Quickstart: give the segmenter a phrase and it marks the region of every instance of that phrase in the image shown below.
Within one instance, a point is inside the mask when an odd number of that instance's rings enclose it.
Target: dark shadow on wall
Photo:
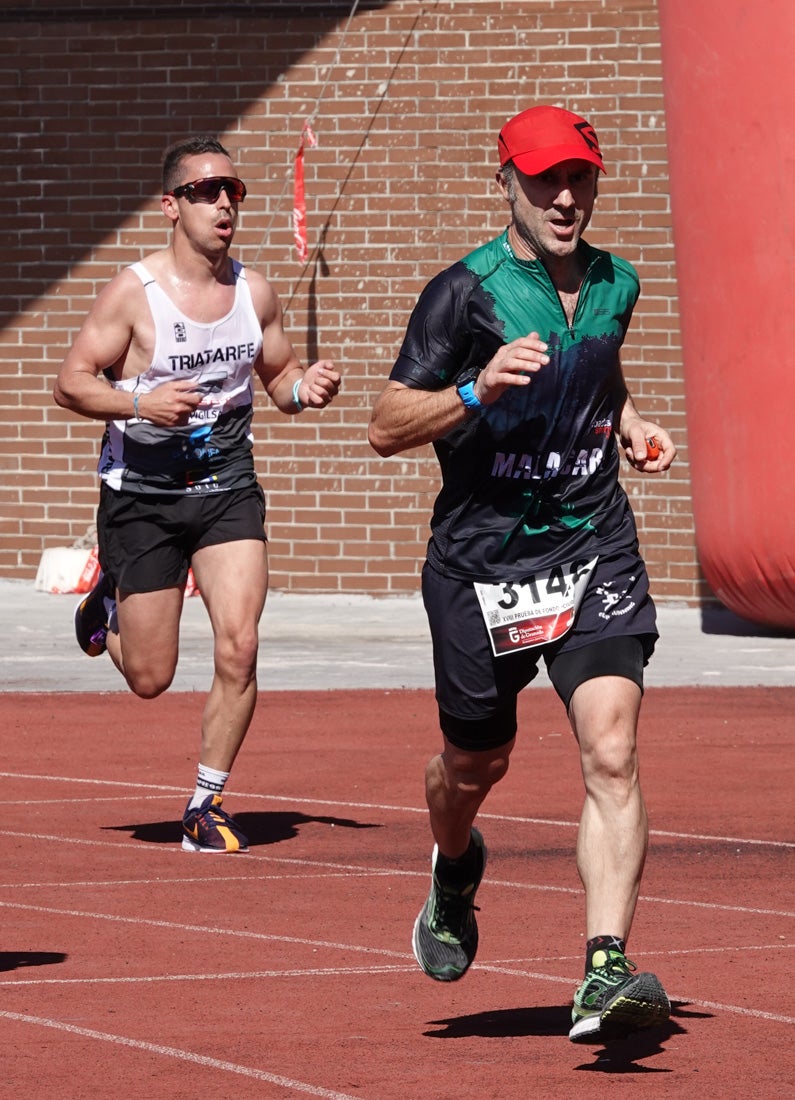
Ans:
[[[176,0],[170,3],[142,3],[137,0],[109,0],[105,3],[88,0],[82,3],[71,0],[31,0],[25,4],[6,4],[0,12],[0,22],[41,22],[45,20],[116,20],[126,14],[142,19],[170,19],[219,15],[220,6],[224,15],[258,15],[301,18],[320,16],[340,18],[348,15],[353,6],[352,0],[236,0],[223,0],[222,4],[208,0]],[[384,6],[391,0],[358,0],[357,11],[373,10]]]
[[[698,596],[698,608],[700,615],[702,633],[706,635],[757,638],[795,638],[795,631],[747,619],[739,615],[722,603],[718,596],[714,594],[698,562],[698,578],[700,590]],[[658,599],[658,606],[662,602]]]
[[[701,629],[704,634],[744,637],[775,638],[795,638],[795,632],[749,621],[739,616],[729,609],[719,604],[704,604],[701,609]]]
[[[112,3],[36,2],[0,10],[5,49],[3,152],[6,169],[0,191],[0,216],[5,229],[6,278],[0,297],[0,327],[25,310],[156,195],[163,148],[186,134],[228,132],[263,93],[351,15],[355,0],[250,0],[244,3]],[[359,0],[356,13],[387,7],[392,0]]]
[[[713,593],[699,563],[699,580],[701,589],[699,607],[702,633],[706,635],[757,638],[795,638],[795,631],[749,620],[737,614],[721,602],[719,598]]]
[[[323,278],[329,275],[329,269],[325,257],[322,238],[312,260],[312,272],[308,290],[308,308],[306,325],[307,333],[307,362],[315,362],[320,357],[320,350],[318,340],[319,325],[318,310],[318,297],[317,284],[318,272]]]

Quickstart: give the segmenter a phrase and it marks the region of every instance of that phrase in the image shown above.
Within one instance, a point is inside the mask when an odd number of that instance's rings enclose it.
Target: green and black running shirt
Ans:
[[[580,241],[589,262],[571,327],[568,323],[559,296],[542,262],[517,259],[505,232],[431,279],[418,300],[390,379],[412,388],[435,390],[473,380],[502,345],[535,331],[548,345],[549,364],[534,373],[530,386],[509,387],[498,400],[434,443],[443,479],[431,522],[427,564],[449,577],[490,582],[519,581],[539,570],[579,559],[637,551],[637,532],[628,499],[618,480],[620,462],[614,429],[626,396],[618,357],[639,292],[639,281],[632,264]]]

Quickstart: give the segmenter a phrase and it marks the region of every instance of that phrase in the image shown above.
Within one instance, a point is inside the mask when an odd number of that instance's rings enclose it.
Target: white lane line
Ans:
[[[217,973],[175,974],[113,977],[9,979],[0,981],[0,987],[59,985],[100,985],[151,984],[163,982],[222,981],[277,978],[328,977],[359,975],[366,977],[373,974],[412,973],[417,970],[416,963],[401,965],[370,965],[358,967],[301,968],[297,969]]]
[[[736,944],[726,945],[702,946],[694,948],[662,950],[652,949],[647,953],[659,958],[666,958],[681,955],[729,954],[734,955],[751,951],[790,950],[795,948],[795,943],[777,943],[775,944]],[[530,962],[540,963],[581,962],[582,957],[579,953],[575,955],[551,956],[540,956],[530,959],[526,956],[508,957],[493,961],[492,965],[519,965]]]
[[[231,980],[336,976],[356,974],[416,974],[416,963],[410,965],[392,966],[324,968],[213,974],[209,973],[114,978],[42,979],[7,980],[0,982],[0,987],[11,989],[18,986],[49,985],[75,985],[126,984],[167,982]],[[671,1002],[706,1008],[734,1015],[787,1024],[795,1024],[795,1017],[737,1005],[710,1001],[684,994],[671,994]],[[471,969],[499,975],[572,987],[578,979],[539,972],[521,967],[500,964],[474,963]],[[0,1017],[26,1020],[30,1018],[0,1010]],[[260,937],[275,939],[287,939],[284,937]],[[338,1094],[318,1092],[322,1096]],[[148,1044],[144,1044],[144,1049],[154,1049]],[[353,951],[362,948],[348,947]]]
[[[302,806],[314,806],[425,815],[428,810],[423,806],[403,806],[388,804],[319,799],[310,799],[303,796],[275,795],[243,793],[229,790],[225,794],[236,800],[247,801],[286,803],[296,809]],[[790,848],[795,848],[795,842],[659,830],[651,830],[651,835],[704,842],[723,843]],[[136,784],[126,781],[8,772],[0,772],[0,778],[8,778],[90,785],[120,787],[134,792],[135,802],[142,800]],[[576,829],[579,821],[537,818],[515,815],[479,813],[481,819],[501,822]],[[149,785],[148,790],[184,794],[186,788],[160,785]],[[149,794],[143,797],[154,801],[161,796]],[[116,801],[123,802],[128,800],[120,796]],[[48,805],[50,800],[42,800],[41,804]],[[53,800],[61,802],[72,800]]]
[[[300,869],[303,877],[322,868],[323,872],[332,872],[331,877],[398,877],[427,878],[427,871],[413,871],[391,868],[375,868],[356,865],[248,853],[228,858],[244,860],[251,863],[265,862],[291,865]],[[782,917],[789,918],[795,917],[795,911],[781,910],[698,901],[687,899],[665,898],[641,894],[639,902],[682,906],[721,912]],[[582,888],[518,882],[511,880],[488,879],[489,885],[512,889],[581,896]],[[63,843],[63,838],[57,835],[35,834],[9,830],[0,830],[0,836],[12,836]],[[88,840],[71,840],[69,844],[80,845],[125,848],[128,852],[133,850],[129,843]],[[185,853],[176,845],[166,847],[159,854],[185,858]],[[17,884],[3,883],[0,888],[19,889]],[[159,884],[161,880],[154,876],[149,882]],[[11,907],[11,902],[0,902],[2,906]],[[263,876],[251,876],[252,880],[256,881]],[[330,877],[325,873],[316,877]],[[144,846],[150,851],[152,846]]]
[[[0,778],[13,778],[43,781],[62,782],[99,786],[119,787],[126,789],[133,789],[135,785],[129,781],[116,780],[82,777],[72,777],[61,775],[52,775],[37,773],[0,772]],[[171,785],[153,784],[147,784],[147,790],[174,793],[182,793],[187,789],[183,786],[179,787]],[[149,794],[142,797],[154,797]]]
[[[349,975],[416,973],[417,964],[413,961],[404,965],[393,964],[375,965],[370,963],[360,966],[299,968],[238,972],[208,972],[185,974],[168,974],[133,976],[69,978],[21,978],[0,980],[0,987],[59,985],[144,984],[161,982],[220,981],[253,979],[309,977],[333,977]],[[673,949],[652,953],[663,958],[687,955],[735,955],[752,951],[774,951],[795,949],[795,943],[717,945],[685,949]],[[532,960],[525,957],[506,958],[487,964],[476,964],[475,968],[488,969],[508,973],[532,961],[539,963],[579,963],[582,956],[578,955],[540,956]],[[528,971],[517,971],[524,974]]]
[[[185,1062],[236,1074],[275,1085],[301,1093],[330,1100],[362,1100],[352,1096],[258,1069],[220,1060],[190,1051],[68,1024],[58,1020],[0,1010],[0,1018],[34,1026],[45,1027],[87,1038],[173,1058]]]
[[[644,903],[652,903],[664,905],[680,905],[711,910],[717,910],[756,915],[775,916],[790,918],[795,917],[795,912],[784,910],[765,909],[756,907],[719,905],[714,903],[689,900],[666,898],[651,896],[643,896]]]
[[[795,1017],[772,1013],[762,1010],[736,1005],[707,1001],[684,994],[668,994],[671,1002],[708,1008],[723,1012],[752,1018],[789,1024],[795,1023]],[[475,963],[471,968],[491,973],[563,984],[572,985],[572,979],[532,971],[519,968],[510,968],[497,965]]]
[[[254,882],[294,881],[297,877],[303,877],[301,867],[306,865],[302,864],[291,874],[278,874],[271,872],[262,874],[177,877],[165,877],[157,876],[135,879],[109,880],[58,880],[20,883],[0,882],[0,890],[84,888],[99,889],[104,887],[137,886],[198,885],[208,883],[233,882],[241,883]],[[362,868],[356,872],[355,877],[366,878],[380,878],[409,873],[391,870],[371,869]],[[325,872],[314,870],[311,877],[317,879],[353,878],[354,874],[351,868],[341,870],[332,870]]]
[[[772,1013],[762,1010],[746,1008],[740,1006],[708,1001],[697,998],[681,995],[673,998],[677,1001],[690,1005],[757,1019],[790,1024],[795,1024],[795,1017]]]
[[[640,895],[639,900],[646,904],[680,905],[688,907],[709,909],[715,911],[771,916],[776,916],[790,918],[795,917],[795,911],[780,910],[706,902],[687,899],[679,899],[665,898],[648,895]],[[515,889],[562,893],[577,895],[582,895],[582,889],[570,887],[551,886],[547,884],[534,884],[488,879],[489,885],[507,887]]]
[[[0,901],[0,909],[18,910],[74,918],[78,918],[178,931],[256,940],[265,942],[290,944],[369,955],[376,954],[397,959],[411,959],[411,953],[391,950],[381,947],[372,947],[306,938],[232,929],[225,927],[201,925],[139,917],[34,905]]]
[[[4,800],[4,804],[15,806],[33,807],[38,806],[72,806],[108,804],[116,804],[127,805],[131,803],[152,802],[166,802],[173,803],[173,796],[164,794],[151,795],[147,794],[136,797],[130,792],[129,794],[112,796],[87,795],[81,798],[70,797],[38,799],[28,798]]]

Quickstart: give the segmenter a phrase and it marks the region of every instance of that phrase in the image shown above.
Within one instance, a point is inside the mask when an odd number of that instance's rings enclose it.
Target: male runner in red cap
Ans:
[[[540,106],[519,113],[500,132],[498,186],[512,213],[507,230],[431,280],[418,300],[389,381],[374,407],[369,434],[374,449],[384,457],[433,442],[443,473],[423,575],[423,595],[431,629],[443,750],[427,765],[426,793],[435,843],[431,891],[414,927],[413,949],[422,970],[439,981],[457,981],[475,958],[478,940],[474,901],[486,864],[486,848],[473,820],[492,786],[506,774],[517,729],[517,694],[535,678],[541,658],[565,707],[580,750],[585,797],[577,844],[577,865],[585,889],[587,939],[585,979],[574,996],[572,1042],[600,1042],[666,1020],[670,1003],[656,975],[638,972],[625,954],[647,847],[647,817],[638,779],[636,737],[644,670],[657,638],[655,614],[630,505],[618,478],[622,450],[633,467],[648,474],[666,471],[677,453],[667,432],[640,416],[624,384],[619,355],[640,287],[632,265],[584,242],[604,163],[595,131],[584,118],[556,107]],[[646,445],[652,437],[660,448],[655,458]]]

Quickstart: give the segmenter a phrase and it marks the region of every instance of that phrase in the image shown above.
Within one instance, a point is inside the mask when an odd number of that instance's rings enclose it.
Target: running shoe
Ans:
[[[193,808],[187,807],[182,822],[182,850],[196,852],[221,853],[248,852],[248,840],[239,829],[231,816],[221,808],[222,796],[210,794],[200,806]]]
[[[604,961],[590,970],[575,995],[572,1013],[573,1024],[568,1037],[574,1043],[598,1043],[623,1038],[631,1033],[663,1023],[670,1015],[669,1000],[659,980],[653,973],[635,973],[637,967],[620,952],[611,950],[603,953]],[[593,961],[601,961],[599,952]]]
[[[115,585],[111,577],[106,574],[101,574],[97,584],[75,609],[74,618],[76,638],[81,649],[88,655],[92,657],[98,656],[105,652],[107,635],[111,619],[116,609],[116,600]]]
[[[475,914],[474,900],[486,866],[487,851],[480,833],[474,827],[471,832],[476,851],[475,869],[471,881],[463,888],[453,888],[443,882],[437,874],[438,847],[434,847],[432,862],[432,881],[430,893],[414,925],[412,943],[414,955],[423,971],[435,980],[449,982],[460,979],[474,960],[478,945],[478,930]]]

